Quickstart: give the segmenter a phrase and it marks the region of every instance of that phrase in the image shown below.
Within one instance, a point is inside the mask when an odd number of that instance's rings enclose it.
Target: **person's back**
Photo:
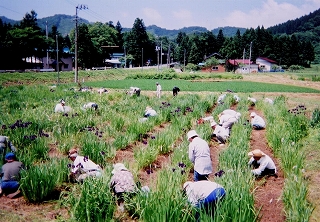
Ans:
[[[9,162],[3,165],[2,168],[3,177],[2,178],[3,181],[18,181],[19,179],[19,173],[23,166],[22,162],[16,161],[12,161],[14,162]]]

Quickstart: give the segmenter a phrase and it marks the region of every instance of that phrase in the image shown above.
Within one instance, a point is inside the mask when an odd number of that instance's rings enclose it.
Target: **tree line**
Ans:
[[[78,67],[82,69],[105,65],[105,59],[109,59],[112,52],[121,52],[125,53],[125,66],[139,66],[148,64],[155,65],[161,62],[164,64],[168,63],[177,62],[184,65],[189,64],[197,64],[204,61],[206,57],[214,53],[218,53],[223,59],[240,59],[244,58],[249,59],[249,54],[251,51],[251,60],[254,61],[258,57],[265,57],[275,61],[282,67],[297,65],[308,67],[315,58],[314,48],[310,41],[298,39],[295,35],[274,35],[269,31],[259,26],[255,29],[251,28],[246,30],[242,35],[238,29],[236,36],[228,37],[224,36],[222,28],[216,36],[211,31],[188,34],[180,31],[175,39],[170,39],[165,36],[156,36],[146,31],[146,27],[142,19],[136,18],[131,30],[123,32],[119,20],[115,26],[112,21],[105,23],[98,22],[91,24],[79,24],[77,37],[78,53]],[[31,57],[40,58],[46,57],[47,51],[52,59],[56,58],[57,52],[56,42],[58,39],[58,52],[59,58],[70,55],[75,49],[75,28],[67,36],[62,36],[57,30],[57,26],[53,26],[46,36],[46,30],[42,30],[37,23],[37,14],[34,10],[25,15],[19,24],[12,25],[5,23],[0,19],[0,42],[1,58],[0,69],[22,69],[31,68],[32,64],[25,62],[25,58]],[[69,53],[65,52],[64,48],[70,49]]]

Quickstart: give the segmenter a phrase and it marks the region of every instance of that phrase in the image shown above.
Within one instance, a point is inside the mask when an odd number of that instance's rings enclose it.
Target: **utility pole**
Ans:
[[[163,58],[162,53],[162,40],[161,43],[161,66],[160,66],[162,70],[162,56]]]
[[[48,53],[48,47],[46,51],[47,51],[47,61],[45,69],[46,67],[46,69],[49,68],[49,60],[48,56],[49,58]],[[48,22],[46,20],[46,38],[48,42],[48,25],[47,27]]]
[[[57,54],[57,61],[56,59],[57,65],[57,74],[58,80],[57,78],[57,83],[59,86],[59,63],[58,48],[58,35],[56,35],[56,46],[57,50],[56,48]]]
[[[186,53],[186,49],[184,49],[184,73],[185,71],[185,61]]]
[[[249,75],[251,72],[251,54],[252,44],[252,40],[250,43],[250,48],[249,61]]]
[[[124,68],[126,68],[126,49],[124,45],[124,49],[125,63]]]
[[[76,15],[75,22],[76,20],[75,35],[75,83],[79,82],[78,81],[78,63],[77,65],[78,61],[78,42],[77,44],[78,38],[77,40],[78,36],[78,10],[84,10],[89,8],[85,5],[79,5],[77,6],[76,7]]]

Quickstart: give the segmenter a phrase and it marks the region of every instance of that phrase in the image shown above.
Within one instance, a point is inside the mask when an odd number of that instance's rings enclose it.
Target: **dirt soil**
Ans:
[[[273,177],[263,178],[255,182],[255,189],[254,193],[255,201],[255,206],[257,210],[261,208],[259,218],[261,222],[280,222],[285,221],[285,218],[283,210],[283,203],[281,199],[282,192],[284,184],[284,179],[282,170],[280,168],[278,161],[274,156],[272,151],[270,147],[268,146],[266,138],[266,130],[252,130],[251,138],[250,143],[251,150],[258,149],[265,153],[273,159],[276,165],[278,178]],[[250,112],[255,112],[264,119],[263,113],[253,108]]]
[[[265,222],[278,222],[285,221],[281,196],[284,183],[283,174],[276,159],[266,141],[265,130],[254,131],[253,129],[250,142],[251,149],[260,149],[271,157],[275,161],[278,171],[278,178],[271,177],[256,181],[254,194],[255,198],[255,208],[261,208],[259,216],[260,221]],[[25,201],[23,197],[12,199],[2,196],[0,199],[0,221],[52,221],[58,218],[67,218],[67,212],[65,209],[57,208],[57,202],[48,202],[40,204],[30,204]],[[320,84],[316,82],[298,81],[292,80],[283,76],[276,75],[260,76],[244,75],[244,81],[266,82],[301,86],[313,88],[320,90]],[[145,168],[138,172],[138,176],[141,181],[142,185],[146,185],[153,186],[159,169],[170,163],[170,155],[160,155],[152,165],[153,173],[148,174]],[[295,106],[305,99],[312,99],[313,103],[317,106],[319,99],[319,94],[285,94],[293,97],[290,101],[289,105]],[[122,162],[133,163],[134,159],[133,152],[134,147],[128,147],[128,149],[118,151],[113,162]],[[217,171],[219,151],[227,148],[226,146],[220,147],[216,142],[210,142],[211,154],[214,170]],[[50,155],[55,156],[59,155],[56,151],[54,143],[50,147]],[[120,221],[134,221],[126,216],[124,219],[123,215],[119,215]],[[259,97],[265,96],[267,93],[254,93]],[[270,92],[269,96],[277,96],[280,94]],[[263,113],[254,109],[254,111],[263,117]],[[161,131],[162,126],[158,129],[154,131]],[[192,171],[189,176],[192,180]],[[213,179],[212,175],[209,179]],[[14,216],[10,216],[11,212]]]

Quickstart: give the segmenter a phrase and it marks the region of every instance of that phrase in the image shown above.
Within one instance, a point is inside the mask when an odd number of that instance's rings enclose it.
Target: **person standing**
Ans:
[[[264,129],[266,125],[266,124],[263,118],[258,115],[254,112],[253,111],[250,115],[251,119],[251,124],[254,129],[259,130]]]
[[[75,180],[79,182],[82,182],[85,178],[90,177],[101,177],[101,167],[92,161],[86,156],[82,156],[78,155],[78,153],[76,149],[71,149],[68,155],[69,159],[73,161],[73,165],[72,163],[71,168],[70,178]]]
[[[208,175],[212,173],[213,171],[212,163],[210,155],[210,149],[208,143],[204,140],[199,137],[195,130],[190,130],[187,134],[187,138],[190,143],[188,153],[190,161],[194,164],[194,181],[206,180],[208,179]]]
[[[248,153],[248,156],[250,156],[250,159],[248,163],[253,169],[251,171],[254,176],[258,177],[262,177],[267,175],[272,176],[276,176],[277,178],[277,170],[275,164],[271,158],[260,150],[261,149],[256,149]]]
[[[162,89],[160,84],[157,82],[156,83],[156,95],[159,99],[161,97],[161,93]]]
[[[17,161],[15,154],[10,152],[5,155],[5,157],[6,163],[2,166],[1,173],[1,177],[2,177],[0,185],[0,195],[5,194],[10,198],[13,198],[20,194],[19,185],[20,187],[19,180],[19,174],[23,166],[22,162]]]
[[[177,96],[178,95],[178,91],[179,93],[180,91],[179,87],[175,86],[175,88],[174,86],[172,92],[173,90],[173,96]]]

